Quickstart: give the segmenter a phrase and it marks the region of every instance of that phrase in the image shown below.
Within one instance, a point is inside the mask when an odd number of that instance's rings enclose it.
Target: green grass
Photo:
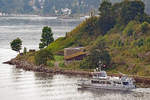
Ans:
[[[54,66],[55,61],[51,60],[52,61],[47,61],[47,66],[51,67],[55,67]]]
[[[74,29],[71,32],[67,33],[65,37],[61,37],[59,38],[48,46],[47,48],[51,50],[54,53],[56,53],[63,50],[64,48],[78,46],[86,46],[88,45],[96,39],[99,34],[100,34],[99,29],[97,26],[97,23],[96,23],[98,19],[98,17],[92,17],[84,21],[80,24]]]
[[[63,61],[64,60],[64,56],[55,55],[54,57],[55,61]]]

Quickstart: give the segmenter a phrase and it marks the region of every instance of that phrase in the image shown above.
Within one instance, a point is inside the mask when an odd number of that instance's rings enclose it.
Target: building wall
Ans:
[[[82,55],[66,60],[65,59],[65,64],[69,64],[73,62],[77,62],[83,60],[84,58],[85,56],[86,58],[86,54]]]

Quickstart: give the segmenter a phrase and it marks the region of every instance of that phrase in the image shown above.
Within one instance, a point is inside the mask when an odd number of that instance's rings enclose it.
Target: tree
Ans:
[[[90,67],[93,68],[99,67],[99,62],[101,61],[102,64],[108,66],[110,64],[111,60],[111,58],[107,50],[106,49],[104,40],[98,40],[96,44],[92,47],[89,54],[88,58],[87,62],[88,61]]]
[[[42,49],[36,53],[35,57],[35,61],[37,65],[41,65],[42,64],[46,65],[48,60],[54,60],[53,54],[52,54],[50,50],[46,49]]]
[[[47,26],[43,28],[42,32],[42,36],[40,37],[42,37],[41,42],[39,45],[40,50],[41,49],[45,47],[46,46],[47,46],[54,41],[53,35],[52,31],[50,27]]]
[[[104,0],[101,4],[99,8],[100,16],[106,16],[110,13],[112,5],[111,2],[107,1],[109,0]]]
[[[122,6],[121,4],[122,8],[120,13],[122,21],[123,21],[126,25],[129,21],[134,20],[137,18],[141,20],[141,18],[144,14],[145,5],[144,4],[142,1],[124,1],[123,3],[122,1]]]
[[[111,61],[111,56],[110,56],[108,51],[106,49],[105,43],[103,39],[101,39],[101,38],[96,41],[96,42],[92,47],[91,49],[90,47],[89,55],[82,61],[80,65],[82,69],[83,68],[87,68],[91,69],[95,68],[94,69],[98,67],[99,67],[99,62],[101,62],[101,65],[104,65],[100,67],[104,67],[105,64],[105,67],[110,65]]]
[[[112,28],[114,28],[112,27],[116,24],[116,20],[114,14],[112,10],[112,5],[108,0],[104,0],[101,4],[99,9],[100,15],[99,21],[99,25],[103,35],[105,35],[107,32],[108,31]]]
[[[12,50],[16,51],[20,53],[21,48],[22,44],[22,42],[20,38],[18,38],[14,39],[11,43],[10,41],[10,45],[12,49]]]

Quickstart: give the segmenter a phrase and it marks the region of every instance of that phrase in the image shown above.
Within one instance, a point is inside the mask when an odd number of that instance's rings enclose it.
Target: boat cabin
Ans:
[[[99,72],[94,72],[93,74],[93,78],[104,79],[108,78],[107,77],[107,73],[105,71],[101,71]]]

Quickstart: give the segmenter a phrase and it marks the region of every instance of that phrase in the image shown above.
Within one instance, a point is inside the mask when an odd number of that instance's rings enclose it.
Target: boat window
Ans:
[[[94,73],[93,76],[96,77],[107,77],[107,76],[106,72],[100,72],[98,73]]]
[[[121,82],[114,81],[115,84],[121,84]]]
[[[95,83],[99,83],[99,81],[93,80],[90,82]]]
[[[106,82],[105,81],[101,81],[98,83],[102,84],[106,84]]]
[[[95,77],[97,77],[96,73],[94,76]]]
[[[106,84],[111,84],[111,82],[107,81]]]
[[[130,83],[127,82],[123,82],[123,85],[128,85]]]
[[[99,77],[106,77],[106,74],[104,73],[99,73]]]

